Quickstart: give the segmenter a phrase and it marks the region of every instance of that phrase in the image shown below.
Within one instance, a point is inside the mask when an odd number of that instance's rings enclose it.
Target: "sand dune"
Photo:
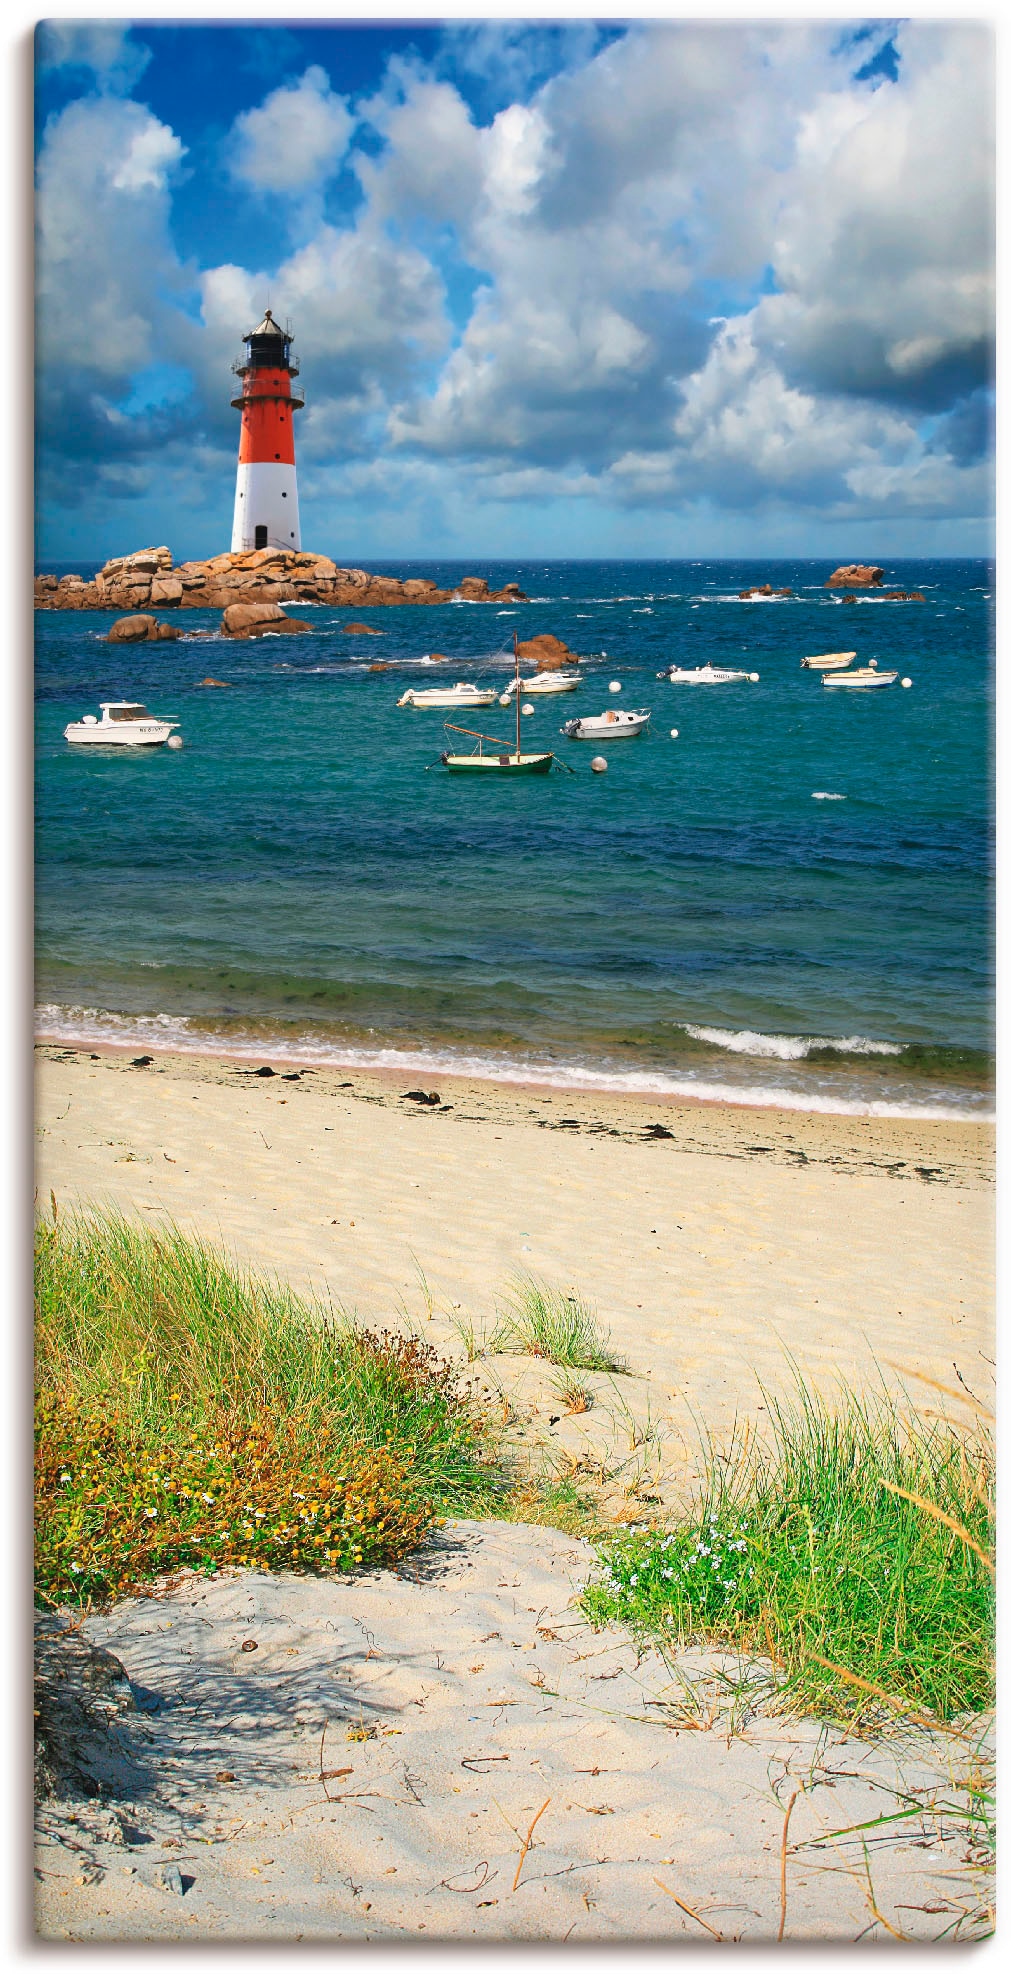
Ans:
[[[965,1743],[914,1734],[875,1744],[825,1732],[815,1723],[736,1717],[715,1702],[715,1658],[687,1657],[677,1673],[618,1629],[592,1633],[571,1605],[593,1562],[589,1546],[546,1528],[452,1523],[416,1561],[357,1581],[248,1574],[186,1581],[164,1598],[135,1598],[85,1622],[86,1635],[123,1659],[140,1704],[117,1728],[134,1779],[130,1800],[109,1809],[52,1803],[40,1818],[38,1924],[44,1937],[78,1939],[661,1939],[775,1939],[781,1920],[781,1848],[785,1812],[795,1791],[787,1861],[786,1937],[849,1940],[894,1928],[912,1939],[934,1938],[980,1895],[957,1826],[926,1816],[875,1832],[869,1882],[860,1837],[830,1835],[899,1807],[896,1790],[949,1786],[965,1762]]]

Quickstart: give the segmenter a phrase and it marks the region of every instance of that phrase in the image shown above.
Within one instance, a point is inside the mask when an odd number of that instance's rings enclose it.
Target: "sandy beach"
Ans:
[[[371,1321],[416,1324],[432,1342],[461,1353],[461,1326],[476,1342],[490,1333],[510,1283],[521,1272],[588,1298],[632,1375],[616,1381],[590,1374],[595,1409],[550,1429],[566,1446],[601,1445],[628,1407],[664,1435],[666,1468],[690,1468],[697,1417],[718,1433],[763,1408],[763,1392],[787,1392],[793,1363],[829,1395],[834,1383],[907,1385],[919,1401],[935,1402],[923,1377],[958,1389],[956,1371],[984,1400],[993,1388],[992,1126],[973,1122],[834,1116],[664,1102],[439,1079],[439,1104],[418,1103],[404,1077],[327,1071],[265,1077],[248,1065],[193,1056],[153,1056],[139,1069],[127,1053],[38,1049],[38,1196],[71,1206],[108,1202],[150,1221],[165,1217]],[[551,1377],[529,1362],[497,1356],[484,1362],[519,1404],[550,1405]]]
[[[183,1581],[86,1616],[79,1639],[114,1652],[130,1681],[85,1752],[113,1787],[106,1803],[60,1792],[40,1808],[36,1924],[49,1939],[641,1939],[788,1938],[935,1937],[978,1906],[977,1859],[960,1825],[928,1814],[875,1836],[870,1873],[851,1827],[895,1808],[904,1789],[944,1798],[965,1771],[971,1740],[913,1730],[860,1740],[770,1710],[770,1668],[694,1653],[669,1663],[616,1628],[592,1633],[574,1605],[595,1564],[591,1545],[549,1527],[451,1522],[398,1569],[351,1579],[232,1573]],[[961,1409],[933,1386],[992,1394],[992,1135],[989,1126],[705,1107],[447,1081],[421,1102],[405,1079],[317,1070],[290,1079],[230,1060],[39,1047],[36,1176],[40,1210],[113,1205],[148,1224],[171,1220],[377,1324],[411,1326],[471,1367],[530,1461],[595,1484],[602,1510],[626,1521],[683,1497],[698,1469],[698,1427],[761,1426],[768,1394],[788,1394],[795,1365],[830,1398],[835,1384],[904,1386],[920,1405]],[[555,1366],[480,1349],[518,1272],[587,1297],[628,1369],[580,1375],[591,1409],[568,1413]]]
[[[929,1813],[933,1796],[949,1800],[972,1755],[967,1740],[908,1731],[873,1743],[804,1722],[762,1718],[763,1669],[691,1654],[676,1671],[615,1628],[591,1632],[571,1605],[593,1562],[590,1546],[549,1529],[456,1522],[400,1568],[353,1581],[242,1573],[184,1583],[164,1598],[138,1597],[86,1621],[86,1637],[118,1655],[132,1684],[96,1754],[117,1786],[115,1804],[43,1805],[37,1852],[37,1924],[47,1939],[371,1939],[774,1940],[782,1922],[788,1939],[934,1938],[980,1902],[972,1849],[954,1820]],[[917,1789],[925,1813],[872,1832],[870,1854],[853,1826],[904,1808]],[[734,1705],[727,1683],[745,1682]]]

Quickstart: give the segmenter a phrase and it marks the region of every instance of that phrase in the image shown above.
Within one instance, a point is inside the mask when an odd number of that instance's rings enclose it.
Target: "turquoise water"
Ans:
[[[131,649],[105,644],[110,613],[37,613],[38,998],[42,1033],[245,1050],[262,1058],[465,1067],[500,1076],[730,1096],[820,1107],[989,1110],[992,1096],[992,571],[985,562],[906,562],[885,580],[925,592],[924,604],[848,603],[824,587],[824,562],[467,564],[467,571],[521,583],[529,603],[354,611],[291,606],[312,632],[238,645],[215,636],[219,612],[180,612],[184,642]],[[512,633],[554,632],[588,660],[577,693],[534,701],[523,743],[551,747],[576,773],[475,783],[440,767],[446,717],[508,737],[513,716],[496,707],[468,716],[396,708],[407,684],[509,678]],[[181,725],[185,748],[138,756],[68,747],[62,728],[109,697],[135,697]],[[652,709],[649,737],[613,746],[605,776],[589,772],[595,748],[559,737],[562,720],[614,704]],[[911,690],[831,694],[799,662],[802,654],[846,648],[912,678]],[[681,688],[655,676],[661,665],[709,661],[757,670],[760,683]],[[784,602],[739,603],[737,589],[764,580],[795,590]],[[457,580],[461,565],[399,564],[391,572]],[[350,621],[370,623],[383,637],[346,636]],[[228,692],[198,686],[207,674],[232,682]],[[419,663],[433,650],[449,656],[446,667]]]

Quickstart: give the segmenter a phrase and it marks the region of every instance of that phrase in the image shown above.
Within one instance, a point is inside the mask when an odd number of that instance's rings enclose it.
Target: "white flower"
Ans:
[[[629,1585],[636,1585],[638,1582],[638,1577],[635,1573],[629,1577]]]
[[[145,1510],[145,1516],[148,1518],[157,1518],[158,1512],[156,1508],[150,1507]]]
[[[71,1473],[67,1472],[62,1472],[59,1478],[61,1483],[70,1481],[72,1477]]]
[[[208,1504],[213,1505],[215,1497],[211,1494],[204,1491],[201,1496],[202,1500]]]

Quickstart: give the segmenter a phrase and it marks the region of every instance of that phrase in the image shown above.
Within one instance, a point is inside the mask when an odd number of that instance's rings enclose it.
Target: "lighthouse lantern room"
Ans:
[[[233,553],[262,548],[301,549],[292,414],[304,404],[304,397],[292,389],[292,379],[298,376],[298,365],[291,357],[292,332],[278,326],[268,308],[261,323],[243,337],[246,356],[231,367],[242,380],[242,394],[230,401],[242,414],[231,549]]]

